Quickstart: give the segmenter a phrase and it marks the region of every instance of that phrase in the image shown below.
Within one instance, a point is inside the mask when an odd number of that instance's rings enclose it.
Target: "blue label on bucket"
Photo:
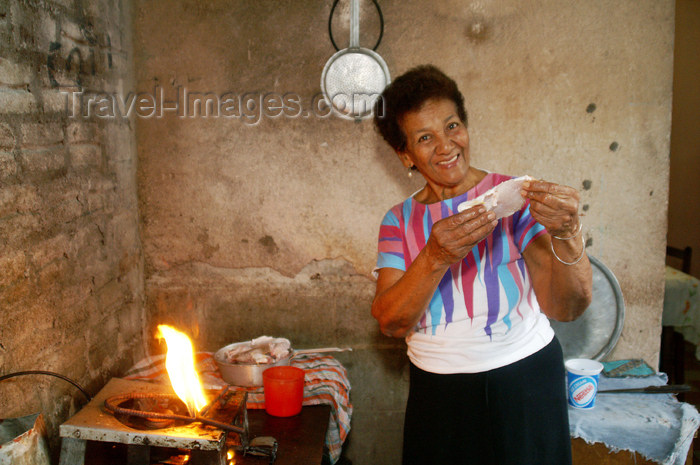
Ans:
[[[577,408],[593,408],[595,397],[597,389],[597,381],[596,377],[585,376],[575,377],[576,378],[571,377],[568,387],[568,397],[570,405]]]

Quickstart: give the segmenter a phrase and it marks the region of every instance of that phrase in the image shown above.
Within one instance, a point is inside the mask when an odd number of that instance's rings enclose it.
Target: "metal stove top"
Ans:
[[[180,426],[174,426],[153,430],[140,430],[132,428],[122,423],[110,412],[105,409],[104,402],[109,397],[126,393],[139,393],[172,394],[172,388],[167,385],[113,378],[82,410],[60,426],[60,436],[64,438],[70,438],[82,440],[144,445],[159,447],[206,450],[222,450],[226,441],[227,433],[219,428],[198,423],[192,423]],[[244,393],[238,393],[243,401]]]

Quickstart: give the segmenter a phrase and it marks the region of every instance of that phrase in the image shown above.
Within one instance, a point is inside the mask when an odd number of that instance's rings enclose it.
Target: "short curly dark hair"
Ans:
[[[463,95],[459,90],[455,81],[433,65],[422,65],[413,68],[398,77],[388,86],[384,90],[375,103],[374,112],[374,124],[382,136],[395,151],[403,151],[406,147],[407,139],[400,126],[400,120],[407,113],[418,109],[429,99],[447,99],[454,102],[460,119],[467,126],[467,114],[465,108]]]

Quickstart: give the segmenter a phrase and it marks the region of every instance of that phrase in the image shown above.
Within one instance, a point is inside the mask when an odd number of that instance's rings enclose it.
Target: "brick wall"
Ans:
[[[25,370],[50,370],[73,378],[94,394],[109,378],[120,374],[143,354],[143,278],[135,183],[136,162],[133,123],[126,118],[101,117],[76,111],[72,118],[69,104],[76,93],[112,93],[131,86],[130,43],[130,18],[124,2],[109,0],[83,2],[67,0],[47,1],[4,1],[0,2],[0,375]],[[41,376],[28,376],[0,382],[0,419],[41,411],[46,415],[53,429],[84,403],[79,391],[61,380]]]

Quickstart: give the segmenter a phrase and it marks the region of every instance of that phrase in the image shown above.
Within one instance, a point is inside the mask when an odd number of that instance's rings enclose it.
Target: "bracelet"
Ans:
[[[567,262],[562,260],[556,253],[553,246],[553,242],[550,242],[550,246],[553,254],[556,259],[561,263],[568,266],[574,265],[580,262],[583,257],[585,254],[585,242],[583,236],[581,236],[582,246],[582,250],[581,254],[575,261],[571,262]]]
[[[576,237],[581,233],[582,229],[582,223],[580,219],[579,220],[579,227],[576,233],[573,235],[569,237],[561,237],[554,235],[550,235],[554,238],[560,240],[567,240],[572,239]]]

